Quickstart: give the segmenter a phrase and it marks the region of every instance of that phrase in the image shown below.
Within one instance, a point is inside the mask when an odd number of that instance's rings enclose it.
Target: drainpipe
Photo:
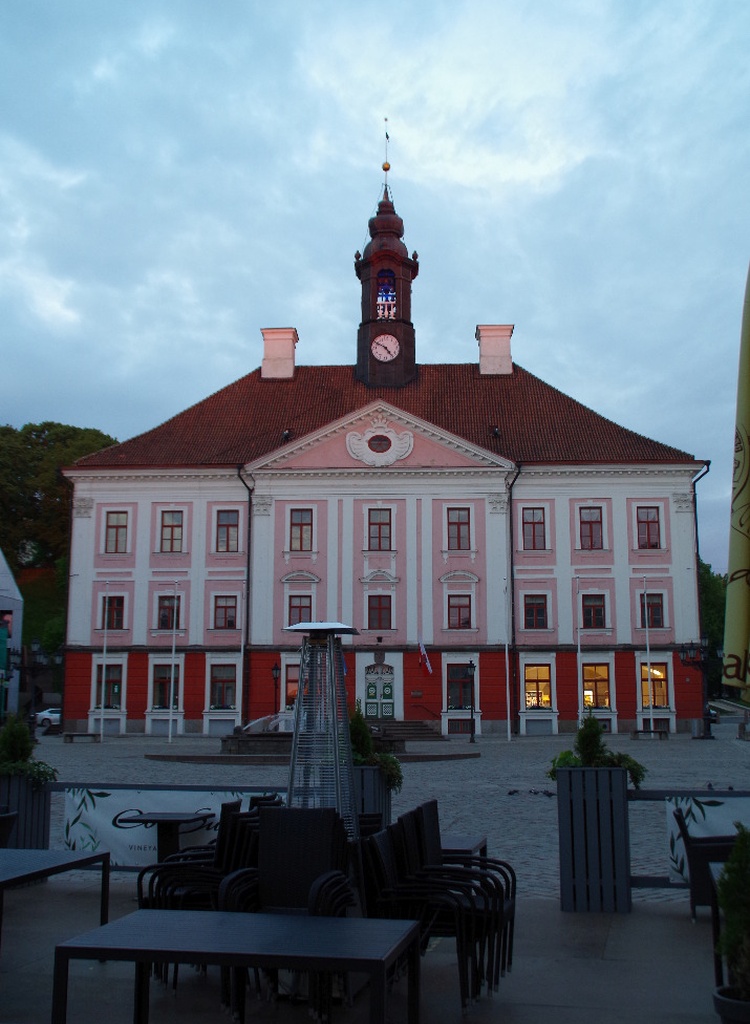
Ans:
[[[252,495],[255,482],[251,475],[253,487],[250,487],[242,474],[243,466],[237,465],[237,476],[247,491],[248,497],[247,511],[246,562],[245,595],[245,607],[244,611],[241,666],[242,720],[243,727],[249,720],[249,692],[250,684],[249,665],[246,672],[246,663],[249,646],[249,629],[251,602],[251,590],[250,586],[251,576],[251,551],[252,529]]]
[[[521,471],[521,464],[518,462],[515,474],[508,485],[509,516],[510,520],[509,543],[508,576],[506,598],[510,611],[509,622],[506,620],[506,629],[509,634],[510,645],[515,651],[515,611],[514,588],[514,520],[512,504],[512,498],[513,488]],[[515,685],[511,687],[509,662],[510,652],[506,641],[506,685],[507,707],[507,740],[511,741],[511,695],[516,689]],[[513,684],[517,683],[516,662],[514,658]]]

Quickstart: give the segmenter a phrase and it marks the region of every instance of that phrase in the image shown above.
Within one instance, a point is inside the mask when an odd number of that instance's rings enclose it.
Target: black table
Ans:
[[[0,848],[0,940],[2,933],[3,899],[5,890],[15,886],[47,878],[53,875],[89,866],[98,862],[101,866],[100,922],[103,926],[108,921],[110,857],[109,850],[91,853],[50,850]]]
[[[378,919],[312,917],[289,914],[252,914],[212,911],[140,910],[55,947],[52,1013],[52,1024],[66,1024],[69,964],[71,959],[109,960],[135,963],[134,1024],[147,1024],[149,1012],[149,976],[151,963],[200,963],[231,967],[282,968],[297,971],[365,972],[370,978],[370,1024],[385,1024],[388,969],[405,953],[408,957],[408,1024],[419,1024],[419,927],[416,922]],[[244,1000],[240,1000],[240,1019],[244,1021]]]
[[[470,835],[454,833],[442,833],[441,838],[441,848],[443,853],[448,854],[487,857],[487,835],[479,834]]]
[[[214,818],[214,814],[209,812],[154,811],[150,812],[134,813],[119,819],[119,825],[156,825],[157,831],[157,858],[160,863],[171,855],[178,852],[180,848],[179,839],[180,829],[183,825],[192,824],[206,824]]]

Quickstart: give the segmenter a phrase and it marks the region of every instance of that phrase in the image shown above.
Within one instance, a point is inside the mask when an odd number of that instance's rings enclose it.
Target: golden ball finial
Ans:
[[[391,164],[387,161],[385,161],[382,166],[383,171],[387,173],[390,169]]]

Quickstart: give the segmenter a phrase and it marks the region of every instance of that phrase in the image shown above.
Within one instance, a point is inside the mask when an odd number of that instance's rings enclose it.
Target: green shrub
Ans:
[[[0,775],[9,776],[26,776],[38,785],[53,781],[57,778],[57,770],[45,762],[34,759],[32,755],[34,746],[28,726],[15,715],[9,714],[0,732]]]
[[[729,974],[730,985],[736,998],[750,1002],[750,831],[739,822],[734,822],[738,832],[732,851],[724,865],[718,884],[718,902],[724,917],[718,950],[726,957]]]
[[[635,789],[639,788],[645,777],[647,769],[628,754],[610,751],[603,740],[604,730],[599,720],[590,713],[581,723],[577,731],[573,751],[565,750],[556,755],[546,775],[555,781],[558,768],[585,767],[621,767],[626,769],[630,781]]]

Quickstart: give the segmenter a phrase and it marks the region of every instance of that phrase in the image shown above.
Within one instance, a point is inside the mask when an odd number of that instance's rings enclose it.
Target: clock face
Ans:
[[[388,362],[394,359],[398,356],[400,349],[400,345],[398,339],[394,336],[390,334],[382,334],[373,339],[371,346],[371,351],[374,358],[382,362]]]

